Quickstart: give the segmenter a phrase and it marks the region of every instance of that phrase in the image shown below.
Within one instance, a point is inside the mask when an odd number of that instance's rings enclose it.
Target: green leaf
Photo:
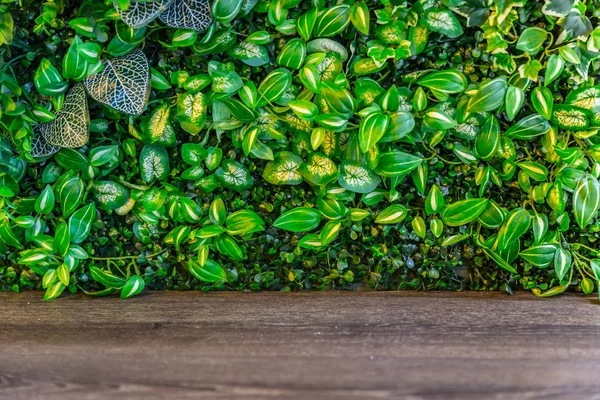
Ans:
[[[423,159],[414,155],[398,151],[393,151],[384,153],[379,155],[379,160],[376,171],[381,177],[390,177],[406,175],[419,166],[423,161]]]
[[[12,17],[10,13],[6,12],[0,15],[0,45],[5,44],[10,44],[13,42],[13,38],[14,22]]]
[[[205,171],[203,170],[205,169],[200,166],[195,166],[188,168],[182,172],[181,177],[182,179],[189,180],[197,180],[204,176]]]
[[[163,189],[161,190],[155,187],[153,187],[145,192],[142,200],[144,208],[146,212],[153,212],[161,208],[166,200],[167,195],[167,191]]]
[[[262,45],[250,42],[247,40],[241,42],[237,45],[229,49],[228,53],[230,56],[239,60],[250,66],[256,67],[264,65],[269,63],[269,55],[267,49]]]
[[[319,112],[318,107],[313,103],[307,100],[293,100],[288,103],[288,105],[292,110],[297,117],[304,120],[311,121],[315,119]]]
[[[258,88],[259,98],[255,107],[262,107],[270,103],[272,103],[280,99],[288,89],[292,82],[292,76],[290,71],[284,68],[279,68],[268,74],[263,80]]]
[[[559,246],[555,253],[554,260],[554,264],[555,272],[559,281],[562,281],[565,277],[567,273],[572,267],[572,257],[570,252],[566,250]]]
[[[257,31],[250,34],[245,40],[251,43],[261,44],[265,44],[269,43],[273,40],[268,32],[264,30],[260,31]]]
[[[514,208],[508,215],[498,234],[498,247],[500,251],[507,249],[511,244],[517,240],[527,232],[531,223],[531,217],[529,213],[522,208]]]
[[[495,156],[500,145],[500,126],[496,116],[490,115],[487,119],[479,135],[475,139],[474,146],[475,152],[479,158],[485,161],[489,161]]]
[[[544,44],[544,43],[548,37],[548,32],[544,29],[536,27],[531,27],[524,30],[521,34],[517,42],[516,48],[532,56],[538,53]]]
[[[209,217],[212,223],[217,225],[221,225],[225,223],[226,215],[227,211],[224,203],[221,197],[217,196],[212,202],[209,209]]]
[[[145,145],[141,151],[139,159],[141,176],[142,180],[149,183],[155,180],[163,180],[167,178],[170,172],[169,157],[165,148],[157,145]]]
[[[197,236],[202,239],[206,239],[218,236],[224,232],[225,232],[225,230],[222,226],[216,225],[210,225],[203,228],[198,232]]]
[[[370,12],[368,7],[365,2],[361,2],[353,5],[350,9],[350,19],[354,27],[360,32],[365,35],[369,35],[370,21]]]
[[[62,282],[58,281],[49,287],[48,288],[45,293],[43,299],[43,301],[47,301],[52,300],[60,296],[66,287]]]
[[[298,171],[304,179],[315,185],[324,185],[338,178],[339,174],[336,164],[328,157],[321,153],[312,153],[306,162],[302,163],[298,169]]]
[[[95,266],[91,266],[89,270],[90,270],[90,275],[93,280],[100,283],[108,288],[117,289],[122,289],[126,283],[125,279],[115,275],[109,271],[105,271]]]
[[[471,237],[471,235],[469,234],[459,234],[461,235],[456,235],[448,236],[441,244],[442,247],[446,247],[454,245],[463,241]]]
[[[389,119],[387,115],[380,112],[376,112],[368,115],[364,118],[362,120],[359,127],[359,142],[361,150],[366,153],[383,137],[388,128]]]
[[[543,214],[541,215],[538,214],[532,217],[532,228],[534,235],[534,239],[536,244],[541,242],[548,229],[549,224],[547,216]]]
[[[96,201],[97,201],[101,209],[110,210],[116,209],[124,205],[128,200],[130,196],[129,190],[122,185],[118,183],[110,181],[99,181],[94,184],[93,189]]]
[[[567,105],[556,105],[552,113],[551,122],[564,129],[574,131],[582,131],[587,130],[590,125],[590,120],[593,116],[590,111],[583,108]]]
[[[35,204],[35,212],[42,213],[46,214],[52,211],[54,207],[55,203],[55,195],[53,190],[50,185],[46,185],[44,189],[41,193],[37,198]]]
[[[193,30],[185,29],[178,29],[173,35],[171,42],[173,46],[181,47],[185,47],[192,46],[196,41],[199,33]]]
[[[338,181],[341,187],[356,193],[369,193],[377,187],[381,181],[380,177],[369,168],[355,161],[343,161],[340,167],[340,174]]]
[[[321,90],[321,78],[316,66],[311,64],[307,64],[300,70],[298,76],[303,85],[308,89],[314,93],[319,94]]]
[[[58,225],[55,231],[54,246],[54,250],[63,257],[66,255],[69,249],[70,241],[71,241],[69,227],[68,229],[67,223],[63,222]],[[68,282],[64,284],[68,286]]]
[[[34,75],[34,83],[39,93],[45,96],[56,96],[65,92],[68,87],[68,83],[64,81],[61,75],[48,59],[43,58]]]
[[[159,90],[167,90],[171,88],[171,85],[167,79],[160,72],[153,68],[150,69],[151,77],[150,76],[151,85],[152,89]]]
[[[191,274],[198,279],[204,282],[211,283],[215,283],[223,281],[228,283],[227,273],[221,265],[214,261],[209,259],[206,262],[204,266],[201,266],[199,262],[191,258],[188,263],[188,268]]]
[[[503,104],[505,95],[507,88],[507,83],[505,77],[500,77],[488,81],[480,85],[478,90],[473,97],[470,98],[468,105],[468,112],[484,112],[496,110],[498,108]]]
[[[421,238],[425,238],[427,234],[425,223],[422,217],[420,216],[416,216],[412,221],[411,223],[413,230],[417,236]]]
[[[72,79],[79,82],[87,77],[88,63],[84,57],[77,52],[77,48],[82,42],[79,36],[75,36],[69,48],[63,57],[62,66],[62,72],[65,79]]]
[[[314,37],[331,37],[337,35],[347,27],[350,22],[350,5],[341,4],[327,9],[318,16],[314,28]]]
[[[231,235],[244,235],[248,233],[264,230],[264,222],[256,212],[249,210],[240,210],[229,215],[226,220],[227,233]]]
[[[564,70],[565,64],[563,60],[560,56],[554,54],[549,57],[547,61],[544,82],[545,85],[548,86],[560,76]]]
[[[545,181],[547,177],[548,173],[548,169],[543,165],[536,162],[530,161],[525,161],[515,164],[520,168],[529,176],[529,177],[538,181]]]
[[[355,100],[348,90],[341,88],[333,83],[323,82],[321,92],[321,96],[328,106],[327,111],[331,113],[340,114],[349,117],[353,115],[356,107]]]
[[[222,234],[215,238],[214,243],[216,250],[220,253],[233,259],[237,261],[243,261],[245,258],[245,256],[242,249],[232,237],[227,234]]]
[[[44,276],[42,280],[42,286],[45,290],[49,287],[54,283],[55,283],[58,278],[57,276],[56,269],[48,269]]]
[[[423,123],[428,127],[435,130],[445,130],[453,128],[457,125],[457,122],[445,111],[439,108],[432,108],[427,110],[424,116]]]
[[[524,103],[525,97],[524,91],[520,87],[512,86],[508,86],[505,96],[505,101],[506,113],[510,122],[513,120],[521,109]]]
[[[321,243],[323,246],[327,245],[337,238],[341,229],[341,222],[337,221],[328,221],[323,228],[319,236]]]
[[[212,89],[215,93],[224,94],[231,94],[236,92],[244,86],[242,79],[235,71],[235,69],[232,63],[220,63],[216,61],[210,61],[208,67],[208,72],[212,82]]]
[[[341,114],[332,114],[328,113],[326,114],[321,114],[317,116],[316,121],[319,125],[326,129],[330,131],[337,132],[341,132],[345,130],[347,126],[348,122],[348,118]]]
[[[375,220],[375,223],[380,224],[396,224],[402,221],[407,216],[408,212],[406,208],[403,205],[395,204],[387,207],[379,213]]]
[[[190,226],[186,225],[181,225],[175,227],[164,236],[163,241],[166,244],[174,246],[176,250],[179,250],[181,245],[189,236],[191,230]]]
[[[594,289],[594,283],[592,279],[588,278],[583,278],[581,282],[581,285],[582,291],[585,295],[589,295],[593,293]]]
[[[532,92],[531,97],[531,101],[534,108],[541,116],[548,120],[552,117],[553,105],[553,96],[551,92],[547,87],[543,86],[537,86]]]
[[[207,155],[207,151],[201,145],[193,143],[186,143],[182,145],[181,154],[183,161],[190,165],[195,166],[199,165],[202,161]]]
[[[118,145],[108,145],[106,146],[99,146],[95,147],[90,151],[89,155],[89,159],[90,165],[95,167],[99,167],[107,163],[114,161],[119,151]]]
[[[298,170],[303,161],[301,158],[290,152],[282,151],[275,154],[274,160],[267,163],[263,172],[263,178],[268,182],[275,185],[299,185],[303,180],[302,176]]]
[[[581,229],[584,229],[591,221],[594,217],[600,205],[600,184],[596,178],[589,174],[587,174],[581,178],[580,178],[574,191],[572,200],[573,206],[573,212],[575,220]]]
[[[484,212],[488,205],[489,200],[482,198],[473,198],[458,201],[445,206],[440,215],[446,225],[451,226],[451,227],[464,225],[476,220],[479,215]]]
[[[238,0],[214,0],[212,7],[212,14],[216,21],[223,23],[228,23],[234,19],[240,11],[242,6],[242,2]]]
[[[410,112],[400,111],[395,113],[391,114],[389,121],[388,128],[384,134],[379,141],[383,143],[386,142],[395,142],[405,137],[413,131],[415,127],[415,120],[413,115]]]
[[[570,13],[573,7],[574,0],[545,0],[545,3],[542,8],[542,12],[547,15],[554,17],[563,17]]]
[[[56,270],[56,274],[59,280],[64,286],[68,286],[70,278],[70,273],[69,269],[67,265],[63,263]]]
[[[286,1],[282,0],[274,0],[270,2],[268,9],[268,14],[267,14],[269,22],[276,27],[278,27],[284,24],[286,20],[287,12],[288,14],[287,8],[284,8]]]
[[[317,8],[312,8],[306,12],[298,17],[296,21],[296,26],[298,34],[305,40],[308,41],[311,36],[318,16],[317,12]]]
[[[495,229],[501,226],[504,221],[505,216],[502,208],[494,201],[490,200],[485,210],[479,215],[477,219],[480,224],[489,229]]]
[[[429,88],[433,90],[447,94],[452,94],[461,93],[467,88],[467,79],[463,73],[457,70],[451,69],[441,71],[436,71],[428,74],[416,81],[418,85]]]
[[[526,140],[530,140],[538,136],[544,135],[549,131],[551,127],[548,121],[538,114],[531,114],[531,115],[524,117],[506,131],[505,136],[516,139]]]
[[[98,62],[102,48],[98,43],[89,42],[85,43],[80,43],[77,47],[76,51],[90,63],[94,63]]]
[[[58,165],[68,170],[79,171],[85,170],[89,166],[89,162],[87,158],[80,152],[72,149],[65,149],[67,148],[61,150],[55,155],[54,159]]]
[[[247,106],[243,103],[238,100],[231,98],[226,98],[220,100],[226,107],[233,117],[240,121],[245,122],[254,122],[257,117],[257,113],[252,109]]]
[[[428,215],[435,214],[443,209],[445,204],[442,192],[436,184],[433,184],[426,198],[425,203],[425,210]]]
[[[297,233],[300,232],[307,232],[316,228],[319,224],[321,220],[321,213],[317,210],[307,207],[298,207],[284,213],[273,222],[273,226],[277,228]]]
[[[513,274],[518,274],[518,271],[497,253],[488,247],[480,241],[481,240],[477,238],[476,243],[482,250],[486,256],[490,258],[501,268]]]
[[[129,278],[121,290],[121,295],[119,296],[123,299],[129,298],[135,296],[139,294],[143,291],[145,286],[145,282],[143,278],[135,275]]]
[[[571,105],[577,107],[582,108],[596,112],[600,111],[600,86],[591,86],[577,89],[570,92],[565,100],[565,104]]]
[[[442,235],[444,227],[444,223],[439,219],[431,219],[430,222],[430,229],[433,235],[437,238],[438,238]]]
[[[433,7],[425,11],[423,15],[423,22],[426,27],[432,31],[441,33],[451,38],[457,38],[463,34],[463,30],[461,24],[451,11]]]
[[[223,165],[216,170],[215,175],[218,181],[225,187],[241,192],[249,189],[254,185],[254,181],[249,171],[241,164],[233,160],[223,160],[222,164]]]
[[[547,243],[549,244],[544,244],[533,246],[519,253],[519,256],[528,262],[535,266],[539,268],[545,268],[553,263],[558,246],[552,243]]]
[[[93,202],[74,212],[69,218],[68,222],[70,239],[72,243],[78,244],[84,241],[90,233],[92,225],[96,218],[96,208]]]
[[[295,38],[288,41],[279,52],[276,60],[277,64],[283,67],[291,69],[300,69],[304,63],[307,51],[305,42],[301,39]]]
[[[596,258],[591,260],[590,265],[595,277],[596,277],[597,281],[600,281],[600,259]]]

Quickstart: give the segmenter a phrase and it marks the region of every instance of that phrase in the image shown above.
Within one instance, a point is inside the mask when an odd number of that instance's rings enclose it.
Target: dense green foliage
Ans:
[[[185,289],[282,290],[372,287],[376,289],[529,290],[540,296],[550,296],[570,289],[590,293],[598,287],[600,263],[596,249],[600,226],[597,216],[600,203],[600,86],[594,86],[600,63],[600,3],[595,0],[380,0],[86,0],[3,0],[0,6],[0,129],[5,136],[0,143],[0,286],[1,290],[46,289],[45,299],[57,298],[65,289],[99,295],[118,293],[126,299],[147,289]]]

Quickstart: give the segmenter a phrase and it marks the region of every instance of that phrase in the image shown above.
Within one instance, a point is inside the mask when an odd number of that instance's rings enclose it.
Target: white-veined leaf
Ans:
[[[138,115],[142,113],[146,105],[150,92],[150,70],[148,61],[142,50],[137,50],[127,55],[103,61],[104,67],[101,71],[87,78],[84,82],[85,87],[89,95],[94,99],[125,114]]]
[[[123,10],[118,6],[117,1],[113,1],[114,6],[122,20],[124,22],[129,26],[136,29],[144,27],[155,19],[169,7],[173,0],[157,0],[143,1],[131,0],[127,9]]]
[[[167,25],[175,28],[188,29],[192,29],[201,32],[207,29],[212,23],[212,13],[209,0],[174,0],[169,6],[166,11],[159,15],[159,19]]]

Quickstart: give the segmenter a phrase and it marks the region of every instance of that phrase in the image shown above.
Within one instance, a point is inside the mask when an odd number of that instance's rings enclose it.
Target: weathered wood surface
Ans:
[[[70,296],[51,303],[41,303],[42,293],[0,294],[0,399],[77,399],[316,399],[600,399],[600,305],[591,298],[574,295],[542,300],[528,294],[510,295],[483,293],[297,293],[203,294],[189,293],[151,293],[127,301]]]

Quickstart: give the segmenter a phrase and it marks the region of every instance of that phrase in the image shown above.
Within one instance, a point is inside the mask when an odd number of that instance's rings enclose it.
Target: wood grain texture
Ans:
[[[593,299],[574,295],[542,300],[528,294],[510,295],[483,293],[252,293],[246,294],[224,293],[151,293],[124,302],[116,298],[98,299],[71,295],[51,303],[41,303],[42,293],[0,294],[0,399],[77,399],[482,399],[600,399],[600,305]]]

